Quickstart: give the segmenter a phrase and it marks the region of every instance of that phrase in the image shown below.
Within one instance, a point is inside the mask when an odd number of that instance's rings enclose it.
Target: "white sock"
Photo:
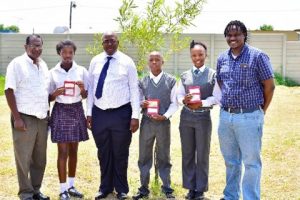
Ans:
[[[64,183],[60,183],[60,192],[62,193],[66,191],[67,191],[67,183],[66,182]]]
[[[73,186],[74,186],[75,177],[68,177],[68,180],[69,188]]]

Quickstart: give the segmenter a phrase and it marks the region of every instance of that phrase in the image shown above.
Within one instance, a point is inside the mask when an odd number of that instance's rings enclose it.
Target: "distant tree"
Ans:
[[[264,25],[260,26],[260,30],[265,31],[273,31],[274,29],[272,25],[262,24]]]
[[[120,42],[120,48],[124,50],[125,45],[135,47],[137,51],[137,67],[139,72],[142,72],[147,63],[147,54],[154,50],[158,50],[162,52],[166,60],[172,53],[177,52],[188,46],[188,41],[191,39],[187,37],[184,38],[180,36],[183,30],[192,25],[195,25],[192,22],[200,13],[205,0],[182,0],[181,3],[175,2],[174,8],[168,5],[166,5],[165,0],[152,0],[148,1],[145,11],[135,10],[138,6],[134,2],[134,0],[122,0],[122,5],[119,9],[119,16],[115,19],[119,24],[121,35],[119,38]],[[101,35],[95,35],[94,44],[87,48],[88,52],[94,55],[102,51],[101,44]]]
[[[13,25],[6,27],[2,24],[0,24],[0,32],[14,32],[18,33],[19,31],[19,27],[18,27],[14,25]]]

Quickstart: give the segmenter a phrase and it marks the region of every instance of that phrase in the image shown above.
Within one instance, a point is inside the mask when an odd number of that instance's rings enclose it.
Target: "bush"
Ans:
[[[281,74],[277,73],[275,73],[275,81],[276,85],[282,85],[290,87],[296,86],[300,86],[300,84],[295,81],[291,79],[286,77],[285,79]]]
[[[3,75],[0,75],[0,95],[3,95],[4,94],[4,90],[5,78]]]

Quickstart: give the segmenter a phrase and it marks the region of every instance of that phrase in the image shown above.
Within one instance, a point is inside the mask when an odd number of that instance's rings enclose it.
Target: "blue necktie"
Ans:
[[[198,75],[200,71],[199,69],[195,69],[194,72],[195,75]]]
[[[101,98],[102,97],[102,93],[105,79],[107,74],[108,66],[109,68],[110,60],[113,58],[111,57],[107,57],[107,60],[103,67],[100,75],[99,78],[97,86],[95,95],[97,99]]]

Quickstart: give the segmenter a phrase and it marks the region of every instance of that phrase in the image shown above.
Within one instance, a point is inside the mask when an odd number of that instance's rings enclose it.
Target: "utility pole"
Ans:
[[[70,8],[69,23],[69,29],[71,29],[72,25],[72,9],[75,8],[76,8],[76,4],[75,1],[71,1],[70,4]]]

